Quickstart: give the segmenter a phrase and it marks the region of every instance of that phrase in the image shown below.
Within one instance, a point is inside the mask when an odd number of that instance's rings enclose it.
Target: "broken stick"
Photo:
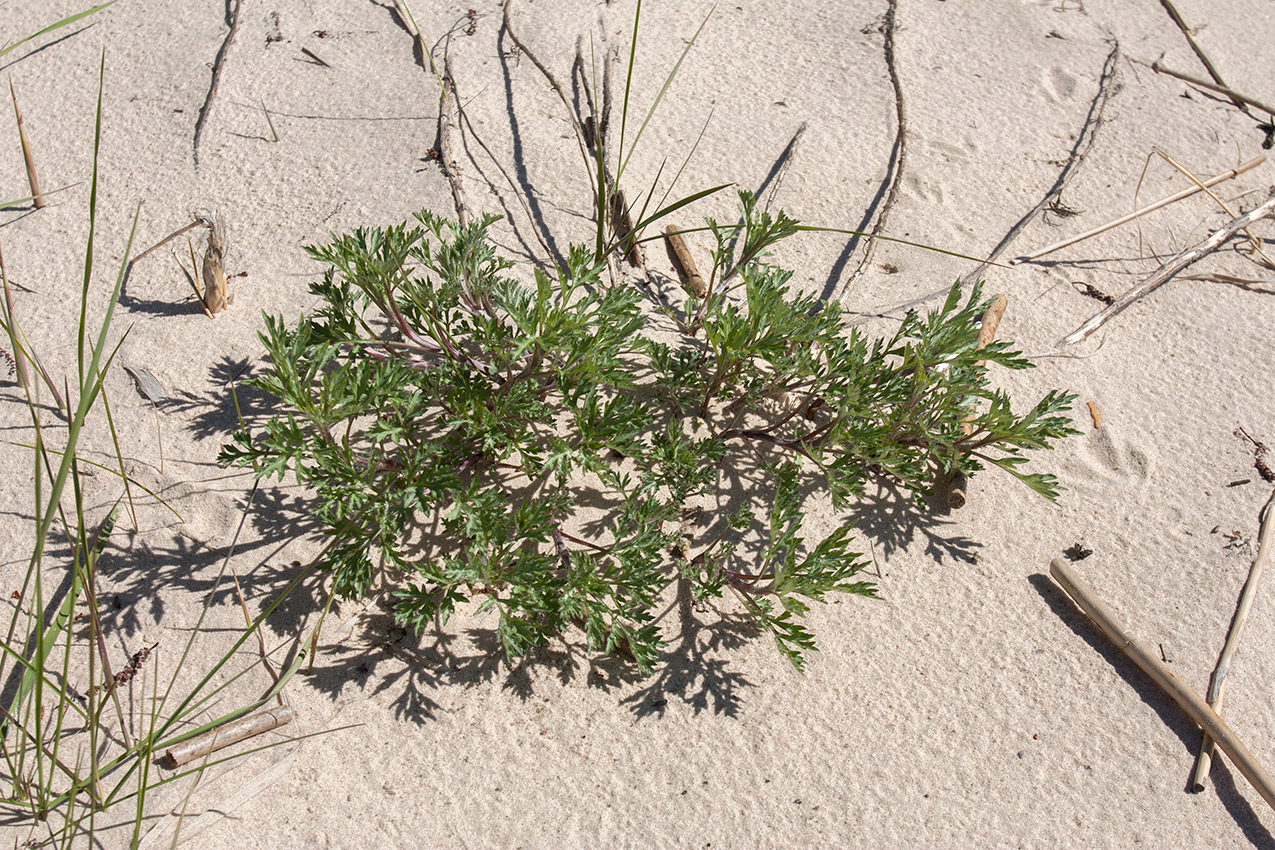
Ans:
[[[185,741],[165,751],[159,762],[162,767],[171,770],[253,736],[259,735],[291,722],[296,715],[290,706],[277,706],[270,709],[238,718]]]
[[[1084,340],[1109,320],[1168,281],[1179,272],[1218,248],[1237,232],[1253,223],[1275,212],[1275,188],[1272,188],[1264,203],[1248,213],[1237,218],[1211,235],[1194,247],[1181,252],[1164,264],[1145,280],[1120,296],[1107,308],[1094,316],[1060,341],[1060,345],[1071,345]]]
[[[1275,535],[1275,524],[1272,520],[1272,514],[1275,507],[1275,490],[1259,514],[1260,532],[1258,551],[1242,590],[1225,643],[1211,677],[1207,694],[1207,701],[1214,710],[1221,713],[1225,681],[1244,626],[1252,606],[1258,584],[1272,550],[1272,539]],[[1215,743],[1206,730],[1203,736],[1189,788],[1194,792],[1203,791],[1210,768]]]
[[[1074,572],[1064,560],[1055,558],[1051,561],[1050,574],[1081,609],[1119,649],[1131,659],[1200,726],[1206,731],[1266,802],[1275,810],[1275,782],[1231,728],[1199,695],[1185,686],[1158,657],[1151,647],[1128,632],[1114,614]]]
[[[675,225],[668,225],[663,233],[672,260],[684,284],[697,299],[704,299],[707,295],[707,288],[687,247],[681,233]]]
[[[1040,257],[1107,231],[1168,205],[1196,194],[1204,188],[1208,188],[1230,179],[1259,165],[1265,161],[1265,156],[1260,156],[1235,168],[1203,181],[1202,185],[1189,187],[1146,206],[1136,211],[1077,235],[1051,244],[1011,260],[1009,264],[1014,265],[1036,259]]]
[[[1007,305],[1007,297],[1002,294],[996,294],[981,319],[980,330],[977,342],[977,349],[982,350],[994,340],[1000,322]],[[949,480],[947,488],[947,502],[950,509],[959,509],[967,503],[966,484],[966,475],[956,471]],[[961,426],[966,437],[973,434],[973,413],[967,415]]]

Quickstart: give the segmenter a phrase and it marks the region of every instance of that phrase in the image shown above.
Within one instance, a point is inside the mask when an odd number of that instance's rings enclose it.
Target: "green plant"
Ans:
[[[395,593],[397,619],[419,629],[471,599],[499,612],[498,634],[506,652],[516,656],[579,624],[592,650],[628,652],[644,672],[657,665],[661,643],[655,612],[671,582],[686,581],[700,602],[732,592],[798,668],[815,642],[801,620],[810,602],[833,592],[873,595],[844,525],[820,540],[805,541],[801,525],[807,505],[826,491],[836,511],[845,512],[870,475],[886,475],[921,493],[936,468],[972,474],[990,462],[1050,499],[1057,494],[1052,476],[1021,471],[1025,451],[1044,448],[1071,431],[1066,412],[1073,396],[1051,391],[1023,416],[1012,413],[1008,396],[989,387],[986,363],[1017,369],[1031,365],[1003,341],[977,350],[978,288],[963,303],[958,286],[928,318],[910,313],[892,339],[872,341],[844,324],[837,308],[789,290],[789,273],[766,262],[767,249],[799,228],[786,214],[769,215],[741,193],[743,231],[708,222],[717,244],[705,298],[686,290],[683,304],[658,310],[631,285],[609,282],[594,251],[578,246],[553,276],[536,269],[532,287],[516,282],[486,237],[493,217],[462,228],[422,211],[417,225],[357,230],[309,252],[329,269],[311,288],[325,303],[289,330],[282,318],[268,318],[263,338],[271,363],[254,384],[281,399],[286,411],[254,436],[242,431],[221,453],[224,463],[255,466],[259,476],[292,474],[316,493],[315,511],[332,540],[318,567],[331,573],[334,593],[347,598],[366,593],[381,564],[406,580]]]
[[[171,511],[157,495],[127,476],[107,394],[107,376],[125,336],[112,333],[114,310],[129,269],[137,212],[99,327],[89,327],[97,222],[98,154],[102,140],[102,56],[88,208],[88,231],[79,304],[76,369],[61,394],[18,321],[4,264],[0,260],[0,332],[11,348],[15,377],[30,424],[31,443],[14,442],[32,452],[35,541],[0,649],[0,677],[7,698],[0,706],[0,809],[8,823],[27,825],[31,832],[25,846],[72,846],[85,836],[92,845],[101,814],[115,807],[131,808],[132,846],[139,840],[147,796],[156,789],[194,775],[194,783],[210,765],[247,755],[243,751],[178,772],[158,775],[151,764],[157,755],[173,745],[245,713],[275,698],[305,657],[303,651],[264,694],[229,712],[216,704],[259,663],[256,659],[236,670],[228,667],[270,614],[310,571],[302,571],[245,629],[230,649],[216,656],[194,687],[177,687],[203,629],[204,619],[225,575],[229,554],[183,647],[167,656],[166,684],[161,684],[160,658],[145,646],[113,667],[101,615],[109,603],[98,602],[98,562],[110,548],[117,525],[132,517],[137,532],[134,497],[144,494]],[[83,482],[87,465],[119,479],[123,489],[113,507],[95,523]],[[114,463],[106,465],[87,460],[77,451],[87,428],[105,423],[114,448]],[[153,690],[141,700],[144,706],[136,734],[118,691],[144,667]],[[45,388],[53,396],[61,423],[49,424],[40,393]],[[36,367],[37,382],[23,368],[28,362]],[[60,538],[66,557],[55,551]]]

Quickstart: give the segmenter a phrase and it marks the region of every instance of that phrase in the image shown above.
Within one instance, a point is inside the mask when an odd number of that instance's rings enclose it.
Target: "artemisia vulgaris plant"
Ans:
[[[364,595],[381,569],[396,575],[395,610],[401,623],[422,629],[471,599],[498,613],[498,635],[507,653],[517,656],[578,625],[593,651],[628,653],[644,672],[660,662],[661,635],[655,619],[672,582],[685,582],[702,603],[733,596],[799,668],[816,644],[802,621],[810,603],[835,592],[874,596],[874,586],[858,576],[865,560],[852,550],[848,523],[818,540],[802,535],[809,498],[826,498],[846,520],[867,479],[883,475],[921,493],[938,470],[971,474],[991,463],[1052,500],[1057,492],[1052,476],[1022,471],[1025,451],[1043,449],[1070,432],[1070,395],[1052,391],[1025,413],[1012,412],[1009,397],[989,386],[988,367],[1025,368],[1031,364],[1004,342],[977,349],[980,290],[963,299],[955,285],[941,308],[927,316],[909,314],[892,338],[872,340],[844,323],[839,308],[791,290],[790,273],[767,262],[767,249],[798,229],[791,217],[763,212],[743,193],[742,229],[708,222],[717,244],[706,295],[687,291],[677,306],[659,306],[631,284],[611,283],[597,252],[577,247],[553,275],[536,270],[533,286],[518,283],[488,239],[490,216],[463,228],[423,211],[412,226],[357,230],[309,252],[329,269],[312,289],[325,303],[291,329],[275,317],[262,335],[271,363],[254,384],[279,398],[285,411],[256,434],[239,433],[221,455],[226,462],[254,466],[259,476],[292,474],[316,493],[316,515],[332,539],[321,562],[341,598]]]

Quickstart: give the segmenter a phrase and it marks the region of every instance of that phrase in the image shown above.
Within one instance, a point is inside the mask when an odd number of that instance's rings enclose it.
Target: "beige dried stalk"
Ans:
[[[203,291],[201,297],[207,315],[213,316],[233,303],[233,295],[228,293],[226,272],[224,267],[228,244],[225,221],[216,210],[196,212],[196,220],[207,226],[207,241],[202,266]]]

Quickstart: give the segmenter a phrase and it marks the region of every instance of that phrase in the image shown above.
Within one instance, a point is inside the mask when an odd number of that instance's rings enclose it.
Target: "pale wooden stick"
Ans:
[[[1156,655],[1150,646],[1128,632],[1108,607],[1073,571],[1065,561],[1056,558],[1051,561],[1050,570],[1052,576],[1081,609],[1119,649],[1131,659],[1200,726],[1213,737],[1219,747],[1271,807],[1275,810],[1275,782],[1231,728],[1199,695],[1185,686]]]
[[[688,249],[682,236],[675,225],[668,225],[664,232],[664,237],[675,265],[682,279],[696,298],[701,299],[707,297],[707,288]]]
[[[246,739],[266,732],[291,722],[296,715],[290,706],[278,706],[270,709],[238,718],[185,741],[167,750],[159,761],[164,768],[170,770]]]
[[[1263,204],[1246,214],[1235,219],[1194,247],[1180,253],[1164,264],[1145,280],[1123,294],[1104,310],[1092,317],[1077,329],[1061,340],[1060,345],[1072,345],[1085,339],[1113,317],[1163,284],[1187,267],[1218,248],[1238,231],[1275,212],[1275,188],[1273,188]]]
[[[1225,95],[1233,100],[1239,100],[1275,116],[1275,107],[1268,106],[1259,101],[1235,91],[1229,87],[1213,83],[1164,67],[1162,61],[1158,60],[1150,65],[1153,71],[1171,76],[1193,85]]]
[[[1252,169],[1266,161],[1266,156],[1260,156],[1235,168],[1203,181],[1202,186],[1193,186],[1161,199],[1136,211],[1075,236],[1051,244],[1011,260],[1012,265],[1036,259],[1040,257],[1112,229],[1168,205],[1196,194],[1204,187],[1211,187]]]
[[[1219,713],[1222,708],[1225,680],[1256,594],[1257,587],[1272,550],[1272,539],[1275,535],[1275,524],[1272,520],[1272,515],[1275,511],[1275,490],[1259,514],[1260,531],[1258,552],[1251,566],[1249,574],[1243,587],[1225,643],[1211,677],[1207,694],[1208,703]],[[1203,791],[1210,768],[1215,743],[1206,730],[1203,736],[1190,785],[1192,791]]]
[[[981,350],[993,341],[1007,305],[1007,297],[1002,294],[996,294],[981,319],[980,330],[977,342],[977,349]],[[967,503],[966,478],[964,474],[956,472],[947,484],[947,502],[950,509],[961,509]],[[970,436],[973,432],[972,420],[975,416],[971,413],[966,416],[962,426],[965,435]]]
[[[33,157],[23,125],[23,119],[16,100],[16,96],[11,77],[9,82],[15,113],[20,143],[23,155],[30,188],[33,196],[33,205],[37,210],[46,206],[46,202],[40,189]]]

